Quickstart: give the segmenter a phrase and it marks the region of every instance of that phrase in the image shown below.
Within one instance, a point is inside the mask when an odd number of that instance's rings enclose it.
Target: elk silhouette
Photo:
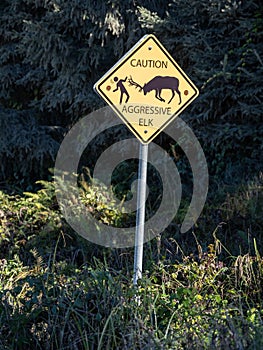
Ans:
[[[163,89],[170,89],[172,92],[172,96],[169,101],[168,104],[171,102],[175,95],[175,90],[179,96],[179,105],[181,102],[181,93],[179,90],[179,81],[177,78],[169,76],[156,76],[143,86],[143,87],[134,81],[133,80],[131,76],[128,80],[129,84],[139,88],[140,90],[138,91],[143,91],[145,96],[149,91],[155,90],[155,97],[159,100],[163,102],[165,102],[165,100],[161,97],[161,93]]]

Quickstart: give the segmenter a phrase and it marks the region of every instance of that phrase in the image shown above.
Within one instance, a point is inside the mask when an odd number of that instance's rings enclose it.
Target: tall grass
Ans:
[[[240,191],[234,200],[229,194],[221,204],[221,221],[211,220],[213,208],[208,205],[205,210],[208,220],[200,222],[184,240],[169,231],[145,245],[143,278],[136,290],[132,285],[133,249],[111,250],[93,245],[75,234],[61,217],[56,205],[52,184],[46,182],[39,192],[21,197],[1,194],[0,229],[0,349],[14,350],[39,349],[191,349],[263,349],[263,277],[262,238],[256,234],[261,232],[259,210],[260,187],[253,188],[246,200],[244,193],[249,189]],[[237,227],[229,224],[242,209],[243,230],[250,230],[247,243],[240,248],[228,243],[226,236],[231,232],[235,237]],[[186,246],[187,238],[191,245]]]

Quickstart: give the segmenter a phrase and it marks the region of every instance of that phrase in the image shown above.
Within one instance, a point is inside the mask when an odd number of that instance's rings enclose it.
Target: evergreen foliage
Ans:
[[[102,102],[92,90],[93,83],[106,71],[145,33],[154,33],[201,90],[200,98],[185,111],[183,117],[192,124],[206,151],[206,155],[210,161],[210,174],[225,174],[225,179],[232,179],[234,174],[246,171],[259,172],[262,161],[262,125],[263,37],[263,9],[260,1],[212,0],[121,1],[63,0],[52,1],[36,0],[6,0],[1,2],[0,25],[0,91],[1,113],[0,117],[1,143],[0,153],[2,161],[0,179],[11,182],[30,183],[47,173],[47,168],[52,165],[60,142],[67,129],[77,120],[89,112],[102,106]],[[33,124],[33,133],[29,130]]]
[[[1,137],[1,144],[0,153],[3,160],[0,178],[13,180],[20,177],[34,180],[34,175],[39,177],[39,170],[31,171],[35,164],[43,170],[43,158],[54,159],[58,146],[58,135],[63,136],[64,127],[68,127],[79,118],[92,110],[102,106],[100,99],[94,93],[92,87],[97,78],[101,75],[140,38],[142,34],[133,1],[84,1],[76,0],[72,1],[16,0],[9,0],[2,4],[2,11],[0,17],[0,83],[0,100],[3,107],[0,117]],[[27,118],[34,120],[34,133],[27,133]],[[10,162],[14,163],[14,168],[7,166]],[[29,153],[28,143],[32,146]],[[43,144],[44,134],[47,139]],[[19,148],[17,142],[19,138]]]
[[[148,29],[153,28],[157,36],[161,38],[164,45],[169,48],[172,55],[196,83],[200,90],[200,97],[184,112],[183,116],[194,128],[206,151],[206,155],[210,161],[210,173],[219,174],[224,172],[230,181],[240,172],[252,170],[251,173],[262,170],[262,142],[263,136],[262,113],[263,87],[263,9],[261,1],[246,1],[218,0],[214,1],[200,0],[175,0],[167,6],[168,14],[163,18],[149,15],[149,11],[141,10],[141,20]]]

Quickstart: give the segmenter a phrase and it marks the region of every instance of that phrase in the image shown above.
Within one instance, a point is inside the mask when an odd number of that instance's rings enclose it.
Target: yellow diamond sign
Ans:
[[[103,76],[94,86],[95,90],[112,108],[141,142],[145,144],[149,143],[197,97],[199,93],[196,87],[154,35],[146,35]]]

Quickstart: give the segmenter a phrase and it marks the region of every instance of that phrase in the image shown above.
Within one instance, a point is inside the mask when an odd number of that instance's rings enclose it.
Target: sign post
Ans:
[[[136,285],[139,278],[140,280],[142,276],[143,248],[144,238],[145,209],[146,196],[147,180],[147,170],[148,148],[148,144],[144,144],[140,143],[139,162],[138,177],[137,202],[136,229],[135,236],[135,241],[134,264],[134,271],[133,284]]]
[[[94,89],[110,106],[139,140],[141,142],[139,160],[139,172],[136,225],[135,242],[134,273],[133,283],[136,285],[138,280],[142,275],[142,265],[144,233],[147,165],[148,144],[170,123],[198,96],[199,92],[194,84],[175,61],[154,35],[145,35],[94,85]]]

